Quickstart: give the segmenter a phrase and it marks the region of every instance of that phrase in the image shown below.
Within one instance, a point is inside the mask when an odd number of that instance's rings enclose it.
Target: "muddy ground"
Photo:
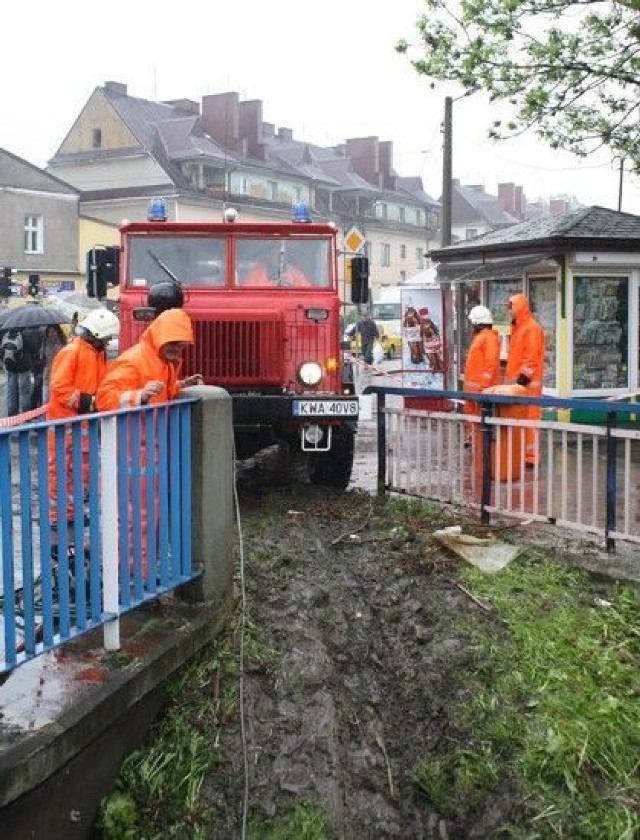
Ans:
[[[248,814],[275,818],[301,800],[321,806],[328,816],[331,838],[418,838],[489,837],[500,826],[518,819],[519,804],[509,788],[500,789],[481,811],[462,802],[454,819],[443,819],[417,790],[412,777],[419,762],[434,755],[447,742],[463,744],[464,735],[451,727],[447,709],[462,696],[460,672],[474,667],[468,629],[481,623],[491,632],[502,632],[494,617],[486,613],[458,584],[458,562],[431,538],[434,528],[463,523],[466,533],[483,534],[479,525],[451,510],[437,508],[434,515],[398,512],[357,487],[344,494],[272,477],[260,481],[254,475],[240,481],[239,496],[242,521],[247,614],[266,645],[277,653],[269,664],[247,663],[244,685],[246,759],[249,769]],[[220,744],[225,761],[207,777],[202,796],[217,811],[215,838],[239,838],[243,816],[243,737],[237,719],[226,723]],[[607,558],[594,542],[563,532],[507,526],[500,536],[511,542],[530,542],[570,562],[579,557],[600,565]]]

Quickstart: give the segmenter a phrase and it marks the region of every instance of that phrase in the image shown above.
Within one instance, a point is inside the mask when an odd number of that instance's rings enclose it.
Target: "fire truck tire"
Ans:
[[[354,430],[350,428],[343,428],[334,432],[332,446],[328,452],[316,454],[309,456],[309,476],[312,483],[342,489],[346,488],[351,477],[354,458]]]

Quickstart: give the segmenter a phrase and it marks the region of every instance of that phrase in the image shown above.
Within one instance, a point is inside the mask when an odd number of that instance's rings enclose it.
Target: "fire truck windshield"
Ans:
[[[128,267],[128,286],[147,287],[170,278],[178,281],[186,287],[220,287],[225,285],[227,276],[225,239],[199,236],[160,236],[147,235],[130,237],[129,242]]]
[[[235,255],[236,271],[236,283],[240,286],[283,288],[326,288],[330,285],[329,260],[329,243],[327,239],[295,238],[262,239],[237,237]]]
[[[149,287],[170,278],[181,283],[186,288],[218,288],[228,286],[255,288],[330,288],[332,284],[330,239],[325,237],[298,236],[258,237],[246,234],[227,236],[213,236],[172,234],[131,235],[128,239],[127,282],[128,287]]]

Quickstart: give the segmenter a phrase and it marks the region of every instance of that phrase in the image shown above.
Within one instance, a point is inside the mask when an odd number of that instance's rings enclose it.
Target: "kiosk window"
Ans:
[[[556,370],[557,348],[556,318],[557,313],[556,292],[556,278],[551,276],[546,278],[529,279],[529,301],[532,312],[539,324],[543,327],[545,334],[544,376],[543,385],[550,388],[556,388]]]
[[[627,277],[590,277],[574,277],[573,369],[573,389],[578,390],[624,388],[628,387],[628,312],[629,286]]]

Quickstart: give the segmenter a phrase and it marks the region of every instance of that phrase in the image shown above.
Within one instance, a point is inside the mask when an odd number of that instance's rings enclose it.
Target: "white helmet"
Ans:
[[[486,307],[481,305],[477,305],[470,310],[468,317],[472,325],[493,325],[493,318],[490,310]]]
[[[93,310],[80,322],[80,326],[92,334],[96,339],[105,340],[118,336],[120,331],[120,324],[118,318],[111,312],[105,308],[102,308]]]

